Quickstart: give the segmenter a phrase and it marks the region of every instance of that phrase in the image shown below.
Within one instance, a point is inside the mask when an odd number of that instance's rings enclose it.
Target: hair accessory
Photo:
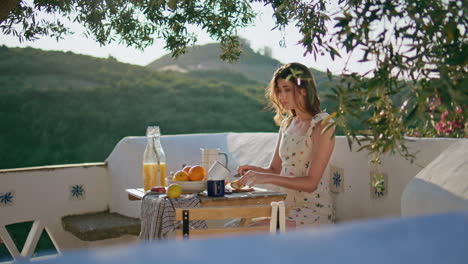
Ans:
[[[297,85],[300,86],[301,84],[301,79],[299,78],[297,78]]]

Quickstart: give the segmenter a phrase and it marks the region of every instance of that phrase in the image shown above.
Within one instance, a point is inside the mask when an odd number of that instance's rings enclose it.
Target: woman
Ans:
[[[269,166],[265,168],[249,165],[239,166],[238,173],[243,176],[239,181],[239,185],[272,184],[287,193],[286,205],[291,208],[290,213],[287,219],[290,225],[292,221],[298,227],[334,223],[334,210],[329,187],[329,175],[323,175],[328,163],[334,147],[334,126],[328,126],[330,120],[328,114],[320,112],[320,103],[314,78],[312,74],[306,66],[298,63],[290,63],[278,69],[274,74],[267,91],[271,107],[275,109],[276,113],[274,120],[280,127],[276,148]]]

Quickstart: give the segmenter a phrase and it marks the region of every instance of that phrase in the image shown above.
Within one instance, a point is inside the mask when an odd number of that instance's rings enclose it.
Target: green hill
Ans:
[[[266,83],[271,78],[272,74],[277,67],[281,65],[280,61],[259,54],[255,52],[249,47],[244,44],[243,53],[238,61],[234,63],[222,62],[219,57],[220,51],[219,44],[215,43],[199,46],[195,46],[189,49],[188,53],[185,54],[174,60],[170,54],[165,55],[146,66],[157,70],[175,70],[183,72],[198,71],[216,71],[240,73],[250,80]]]
[[[273,72],[280,63],[274,59],[258,54],[247,48],[253,57],[242,58],[234,67],[239,69],[256,68],[268,81],[250,78],[243,72],[220,67],[191,70],[184,73],[176,71],[157,72],[152,68],[121,63],[112,58],[103,59],[66,52],[46,51],[29,48],[10,48],[0,45],[0,147],[5,155],[0,155],[0,169],[57,164],[103,161],[120,139],[126,136],[143,136],[148,125],[160,125],[163,134],[211,133],[218,132],[272,132],[278,129],[272,121],[273,113],[263,111],[265,104],[264,89]],[[184,56],[203,64],[220,63],[217,51],[211,56],[198,51]],[[324,80],[324,73],[317,73],[321,99],[330,82]],[[211,44],[194,48],[213,50]],[[323,108],[332,108],[331,103],[323,100]],[[166,57],[151,64],[161,63]]]
[[[114,59],[102,59],[65,52],[44,51],[30,48],[9,48],[2,46],[0,52],[0,147],[5,155],[0,155],[0,168],[10,168],[54,164],[103,161],[121,138],[131,135],[144,135],[147,125],[160,125],[163,134],[263,131],[278,131],[272,120],[272,113],[261,111],[264,106],[262,95],[263,85],[252,83],[237,85],[227,82],[198,78],[175,72],[160,73],[147,68],[118,62]]]
[[[233,63],[224,62],[219,59],[220,47],[219,43],[214,43],[192,47],[186,54],[182,55],[176,59],[172,58],[171,54],[167,54],[147,65],[147,67],[158,70],[168,70],[184,72],[204,71],[217,72],[215,71],[234,73],[242,75],[249,80],[265,84],[270,81],[273,73],[278,67],[285,64],[275,59],[264,55],[254,51],[244,40],[243,45],[243,52],[240,58],[237,62]],[[314,69],[310,69],[316,78],[318,85],[327,81],[326,73]]]
[[[224,62],[219,59],[220,49],[220,45],[216,43],[195,46],[189,49],[187,53],[175,59],[171,57],[171,54],[167,54],[147,65],[148,68],[160,71],[170,71],[183,73],[198,78],[215,80],[232,83],[236,85],[243,84],[251,84],[257,87],[255,83],[262,87],[260,90],[256,89],[254,93],[249,93],[249,95],[255,95],[259,98],[264,98],[264,93],[263,88],[267,86],[275,70],[284,63],[277,60],[254,51],[244,39],[243,44],[243,52],[240,58],[237,62],[233,63]],[[328,80],[327,73],[310,68],[316,80],[319,96],[322,100],[322,108],[326,109],[330,109],[334,108],[334,104],[324,96],[330,93],[330,87],[334,84]]]

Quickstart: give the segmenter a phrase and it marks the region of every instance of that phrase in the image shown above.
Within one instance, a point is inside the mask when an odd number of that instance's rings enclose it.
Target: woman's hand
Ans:
[[[268,175],[263,173],[252,170],[247,170],[249,171],[245,172],[241,179],[240,178],[238,182],[239,186],[244,186],[248,185],[249,186],[253,186],[256,184],[263,184],[267,183]]]
[[[260,168],[255,166],[249,165],[243,165],[238,167],[237,172],[240,175],[238,176],[243,176],[247,171],[252,170],[257,170]]]

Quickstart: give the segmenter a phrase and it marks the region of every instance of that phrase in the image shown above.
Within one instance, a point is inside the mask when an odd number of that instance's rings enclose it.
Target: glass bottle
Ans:
[[[144,190],[146,191],[150,190],[154,186],[166,186],[166,157],[160,141],[160,130],[159,126],[148,126],[146,135],[147,141],[146,148],[143,157],[143,182]]]

